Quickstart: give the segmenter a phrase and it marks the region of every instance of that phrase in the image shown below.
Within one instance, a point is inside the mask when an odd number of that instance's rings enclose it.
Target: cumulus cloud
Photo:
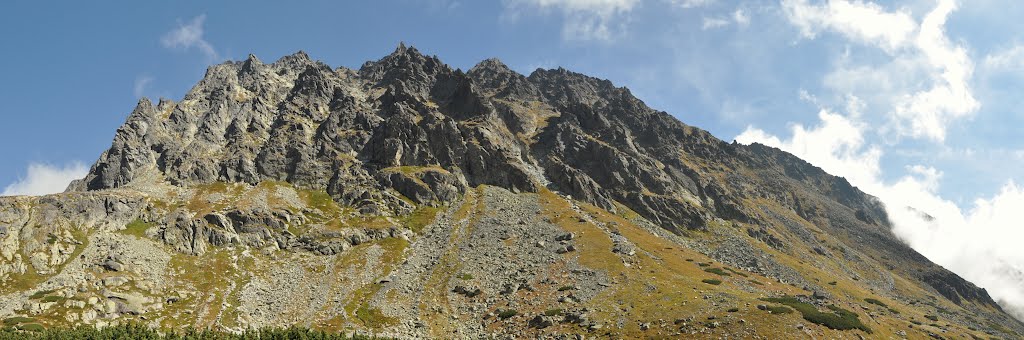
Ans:
[[[894,227],[894,233],[923,255],[988,290],[995,299],[1018,317],[1024,319],[1024,269],[1024,249],[1018,244],[1024,237],[1024,230],[1018,221],[1024,220],[1024,189],[1011,181],[995,197],[976,200],[970,209],[962,210],[952,201],[942,198],[938,193],[942,172],[934,168],[921,165],[908,166],[906,175],[893,182],[884,182],[879,164],[883,152],[878,146],[865,142],[866,127],[840,114],[823,110],[819,113],[820,125],[808,128],[801,125],[791,126],[790,138],[781,138],[751,126],[734,139],[747,145],[756,142],[779,148],[800,157],[832,174],[844,177],[864,191],[877,197],[884,203]]]
[[[981,106],[974,97],[969,85],[973,70],[973,63],[968,56],[964,47],[952,44],[946,36],[943,28],[949,15],[955,8],[953,0],[941,1],[937,7],[924,18],[914,44],[918,48],[931,70],[930,75],[932,86],[926,90],[919,91],[899,101],[895,111],[898,122],[905,123],[909,122],[910,132],[903,134],[915,137],[927,137],[940,142],[944,139],[947,126],[960,118],[968,117]]]
[[[219,56],[214,47],[204,37],[204,24],[206,17],[205,15],[200,15],[187,22],[178,21],[177,27],[163,35],[161,39],[161,43],[165,48],[186,50],[197,49],[205,55],[208,59],[213,60],[219,59]]]
[[[782,6],[791,22],[799,28],[804,37],[815,38],[817,34],[825,30],[831,30],[839,32],[849,37],[868,43],[880,43],[888,49],[893,50],[901,47],[910,40],[912,35],[917,29],[915,20],[905,9],[890,13],[877,4],[857,1],[829,1],[825,4],[820,6],[810,5],[807,0],[782,0]]]
[[[841,114],[822,109],[817,116],[821,122],[818,126],[808,127],[798,124],[791,125],[790,139],[784,140],[751,126],[734,138],[737,142],[745,144],[756,142],[787,151],[833,174],[845,177],[853,183],[862,183],[876,180],[880,175],[879,165],[882,152],[878,147],[868,145],[863,134],[865,126]]]
[[[543,12],[559,12],[563,17],[562,38],[566,40],[601,41],[612,41],[622,36],[626,30],[626,24],[629,20],[629,15],[635,7],[639,4],[639,0],[503,0],[507,16],[515,17],[524,11],[539,10]]]
[[[951,42],[945,33],[944,27],[949,15],[957,8],[954,0],[942,0],[918,22],[907,9],[887,10],[879,5],[868,2],[838,0],[815,6],[804,0],[783,0],[782,5],[788,20],[799,28],[803,37],[813,39],[822,32],[831,31],[869,47],[877,47],[892,57],[887,64],[847,65],[837,68],[827,83],[837,90],[851,92],[859,88],[876,88],[880,85],[901,84],[912,91],[878,91],[870,98],[876,105],[889,107],[886,113],[892,124],[887,132],[897,137],[921,138],[942,142],[950,124],[974,114],[980,106],[969,86],[974,66],[963,46]]]
[[[880,50],[891,59],[880,64],[858,64],[852,60],[849,49],[840,54],[832,71],[823,79],[824,87],[843,99],[835,109],[807,92],[800,92],[802,98],[820,107],[817,126],[792,124],[787,138],[750,126],[734,139],[745,144],[756,142],[780,148],[806,160],[832,174],[844,177],[862,190],[879,198],[885,205],[896,235],[928,258],[986,289],[997,301],[1018,318],[1024,318],[1024,248],[1018,244],[1024,237],[1024,230],[1019,221],[1024,220],[1024,188],[1012,181],[1007,181],[997,195],[976,200],[964,208],[938,194],[944,172],[931,166],[916,164],[906,165],[904,174],[894,180],[885,180],[880,161],[884,153],[886,131],[869,122],[882,116],[900,129],[897,134],[942,143],[947,125],[976,111],[979,105],[968,86],[974,65],[961,45],[952,44],[944,32],[945,21],[957,5],[952,1],[941,0],[919,21],[902,9],[889,11],[871,2],[833,0],[821,5],[811,5],[803,0],[784,0],[782,4],[788,18],[804,38],[813,39],[822,32],[832,31],[867,48]],[[1023,50],[1010,48],[984,58],[985,67],[1013,68]]]
[[[89,168],[80,162],[74,162],[61,166],[56,166],[38,163],[32,163],[28,165],[26,176],[5,187],[1,196],[28,195],[42,195],[63,192],[72,180],[83,178],[88,172]]]

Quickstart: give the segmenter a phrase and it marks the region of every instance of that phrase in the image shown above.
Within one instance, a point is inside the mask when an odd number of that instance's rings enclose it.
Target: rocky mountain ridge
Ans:
[[[466,336],[589,333],[613,337],[646,334],[774,334],[746,318],[697,321],[720,304],[806,294],[806,304],[867,311],[876,334],[1012,335],[1024,333],[1024,327],[1004,313],[985,291],[932,263],[893,236],[883,205],[846,182],[789,154],[767,146],[730,144],[654,109],[611,82],[560,69],[518,74],[496,59],[485,60],[464,73],[402,44],[392,54],[354,70],[331,67],[300,52],[268,64],[251,55],[246,60],[211,66],[202,80],[180,101],[142,99],[85,178],[72,184],[66,194],[36,198],[4,198],[0,224],[4,246],[0,276],[22,288],[4,292],[4,313],[64,316],[34,300],[32,289],[64,291],[55,299],[70,302],[96,292],[68,322],[107,323],[145,315],[163,327],[175,318],[192,319],[167,306],[182,299],[204,311],[190,324],[226,327],[312,322],[313,327],[378,331],[404,337],[434,336],[455,330]],[[659,324],[629,298],[666,299],[691,287],[705,299],[662,307],[681,314],[679,321]],[[176,272],[187,262],[212,259],[238,276],[228,281]],[[177,284],[208,287],[217,294],[199,291],[169,298],[166,293]],[[786,329],[791,332],[854,332],[826,322],[821,326]],[[862,303],[877,296],[902,307],[872,311]],[[104,264],[131,262],[138,262],[129,279]],[[292,305],[280,297],[308,297],[320,310]],[[710,273],[726,279],[709,290],[700,278]],[[127,249],[95,247],[128,237]],[[315,280],[317,271],[341,275],[334,281]],[[277,280],[283,276],[305,282],[302,289]],[[515,308],[537,310],[534,315],[504,315]],[[97,285],[74,286],[75,278]],[[459,316],[482,322],[453,322]],[[162,245],[146,251],[145,241]]]

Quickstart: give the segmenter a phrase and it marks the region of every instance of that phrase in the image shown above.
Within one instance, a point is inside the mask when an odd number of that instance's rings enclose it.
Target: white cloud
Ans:
[[[626,24],[629,20],[629,14],[639,2],[639,0],[503,0],[507,16],[514,18],[524,12],[532,10],[539,10],[543,12],[556,11],[562,14],[564,19],[562,34],[563,40],[604,41],[612,41],[622,36],[626,30]]]
[[[1,196],[26,195],[42,195],[63,192],[72,180],[83,178],[88,172],[89,168],[80,162],[73,162],[62,167],[36,163],[30,163],[28,167],[26,176],[7,186],[4,190]]]
[[[916,250],[935,262],[988,290],[996,300],[1019,318],[1024,318],[1024,251],[1018,244],[1024,237],[1024,228],[1020,224],[1024,217],[1024,188],[1011,181],[1004,186],[1001,192],[992,198],[976,200],[972,208],[964,212],[953,202],[943,198],[938,194],[942,172],[931,167],[914,165],[907,168],[908,174],[894,182],[887,183],[882,180],[879,161],[883,153],[879,148],[865,143],[866,127],[850,120],[842,115],[823,110],[819,115],[822,124],[811,128],[794,125],[789,139],[783,139],[750,126],[734,139],[745,144],[756,142],[779,148],[800,157],[832,174],[844,177],[862,190],[879,198],[885,205],[893,226],[894,233]]]
[[[176,28],[166,33],[161,39],[161,44],[166,48],[188,50],[194,48],[199,49],[208,59],[213,60],[219,59],[219,56],[212,44],[204,39],[204,24],[206,16],[204,14],[196,17],[186,23],[179,21]]]
[[[985,287],[996,300],[1019,318],[1024,318],[1024,273],[1024,252],[1018,242],[1024,238],[1024,228],[1019,224],[1024,217],[1024,189],[1012,181],[1007,182],[996,196],[976,200],[970,209],[962,210],[953,202],[937,195],[939,172],[927,167],[932,172],[914,177],[906,177],[894,184],[880,188],[895,227],[894,232],[922,254],[980,286]],[[926,213],[931,219],[920,214]]]
[[[741,26],[747,26],[750,22],[750,18],[748,14],[742,9],[738,9],[733,12],[732,18],[737,24]]]
[[[144,75],[136,77],[133,86],[133,94],[136,98],[140,98],[144,96],[147,89],[154,79],[153,77]]]
[[[918,21],[905,9],[887,10],[874,3],[855,0],[832,0],[820,5],[811,5],[805,0],[783,0],[782,5],[786,16],[804,38],[814,39],[824,31],[834,32],[863,48],[881,51],[882,63],[877,57],[859,58],[848,48],[838,54],[832,69],[821,81],[839,100],[831,106],[841,106],[840,110],[829,109],[830,104],[819,95],[802,92],[800,97],[821,107],[817,126],[791,125],[788,137],[780,137],[750,126],[734,139],[742,143],[758,142],[785,150],[835,175],[842,176],[864,191],[877,197],[884,203],[892,221],[894,233],[916,250],[942,266],[983,287],[1004,307],[1019,318],[1024,318],[1024,248],[1018,244],[1024,237],[1024,208],[1024,188],[1009,180],[997,195],[976,200],[965,209],[938,194],[944,172],[931,166],[916,164],[906,166],[904,175],[892,181],[885,180],[880,162],[888,135],[913,137],[943,143],[948,126],[974,113],[980,107],[970,88],[974,65],[962,43],[953,44],[945,33],[946,20],[957,7],[953,0],[941,0]],[[1013,47],[986,57],[982,65],[988,68],[1012,68],[1024,65],[1024,47]],[[891,124],[868,123],[880,120]]]
[[[919,91],[903,99],[898,105],[895,111],[896,119],[905,127],[909,123],[910,131],[901,131],[901,134],[913,137],[925,137],[938,141],[944,140],[947,126],[958,119],[966,117],[974,113],[981,106],[974,97],[969,85],[973,72],[973,63],[962,46],[954,46],[945,35],[944,28],[948,16],[957,7],[952,0],[940,1],[938,6],[926,16],[921,24],[920,32],[915,39],[915,44],[930,67],[931,88],[923,91]]]
[[[917,24],[907,11],[901,10],[891,13],[876,4],[857,1],[852,2],[843,0],[829,1],[824,6],[816,6],[808,4],[807,0],[782,0],[783,8],[791,22],[797,26],[806,38],[815,38],[818,33],[824,30],[833,30],[866,43],[880,43],[889,49],[894,50],[905,44],[916,30]]]
[[[969,117],[981,107],[970,88],[974,65],[963,46],[951,42],[944,32],[945,21],[956,8],[954,0],[942,0],[919,22],[905,9],[890,11],[876,4],[859,1],[834,0],[822,5],[811,5],[805,0],[783,0],[783,7],[789,21],[799,28],[803,37],[813,39],[822,31],[832,31],[866,46],[880,49],[893,58],[888,63],[851,65],[847,56],[839,61],[843,65],[827,76],[827,84],[840,91],[852,92],[858,89],[875,88],[873,95],[863,95],[875,105],[890,107],[885,113],[891,124],[887,132],[896,137],[921,138],[939,142],[944,141],[948,127],[958,120]],[[881,91],[880,86],[895,87]]]
[[[1024,71],[1024,45],[1014,45],[1007,48],[997,51],[986,56],[983,61],[982,64],[985,69],[989,71],[1006,72],[1017,72]]]
[[[867,145],[863,134],[864,126],[838,113],[830,112],[824,109],[819,112],[820,125],[808,128],[798,124],[791,125],[791,137],[786,141],[754,127],[749,127],[734,139],[739,143],[748,144],[756,142],[781,149],[792,153],[832,174],[845,177],[854,184],[877,180],[880,174],[879,165],[882,152],[879,148]]]
[[[682,8],[694,8],[703,7],[707,6],[716,2],[716,0],[668,0],[672,4],[678,6]]]
[[[705,30],[727,26],[730,24],[730,21],[722,18],[704,17],[703,20],[702,29]]]
[[[724,27],[728,26],[734,23],[738,26],[742,27],[748,25],[750,21],[749,15],[742,9],[737,9],[728,17],[703,17],[702,26],[701,25],[702,30],[706,30]]]

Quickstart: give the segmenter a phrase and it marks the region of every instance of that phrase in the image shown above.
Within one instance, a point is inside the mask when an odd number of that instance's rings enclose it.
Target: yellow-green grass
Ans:
[[[125,229],[119,231],[120,233],[137,237],[142,238],[146,238],[145,232],[150,228],[157,224],[154,222],[147,222],[141,219],[142,218],[137,218],[125,226]]]
[[[595,321],[613,323],[621,317],[638,322],[624,324],[623,328],[606,329],[609,337],[640,338],[656,335],[640,329],[638,323],[670,318],[686,318],[698,311],[720,309],[723,314],[727,308],[712,306],[711,302],[700,297],[705,294],[726,293],[734,296],[733,304],[755,301],[766,292],[801,294],[806,292],[788,285],[771,284],[771,280],[752,273],[744,273],[752,279],[770,283],[749,288],[746,279],[733,279],[726,276],[720,286],[701,283],[705,279],[710,279],[702,267],[691,264],[687,259],[710,263],[716,261],[638,226],[628,219],[588,204],[576,202],[586,214],[610,228],[605,230],[595,224],[583,222],[567,201],[553,192],[541,191],[539,195],[545,216],[560,227],[577,235],[574,240],[577,250],[569,255],[581,265],[601,271],[618,282],[600,293],[585,304],[594,312],[592,317]],[[732,315],[748,320],[746,325],[730,324],[719,329],[723,332],[740,334],[747,327],[763,328],[761,335],[784,337],[789,333],[775,326],[778,320],[764,320],[763,314],[758,315],[748,310],[739,310]],[[632,264],[625,267],[623,257],[611,251],[614,244],[608,233],[613,230],[626,237],[638,248],[634,256],[625,258]],[[771,317],[795,321],[792,316],[781,315]],[[529,315],[539,311],[523,311]],[[740,285],[747,287],[741,290]]]
[[[404,218],[403,224],[407,228],[418,234],[422,232],[422,229],[434,221],[437,215],[443,208],[433,207],[425,205],[419,205],[414,211]]]
[[[8,279],[0,283],[0,293],[5,294],[31,290],[54,275],[63,271],[67,263],[80,256],[85,249],[89,246],[89,233],[85,230],[76,229],[71,231],[72,236],[77,243],[74,249],[65,261],[54,267],[53,273],[47,274],[41,274],[36,271],[33,265],[27,265],[27,269],[26,273],[20,274],[8,273]],[[18,250],[22,254],[23,258],[31,258],[24,253],[23,248]]]
[[[387,316],[378,309],[371,306],[371,301],[384,285],[378,283],[379,279],[390,274],[393,269],[403,260],[405,251],[409,245],[408,241],[398,238],[387,238],[357,247],[363,248],[350,250],[356,256],[362,251],[365,255],[365,250],[373,246],[379,246],[382,252],[377,269],[380,275],[370,283],[355,290],[349,297],[345,308],[348,313],[355,316],[362,326],[373,329],[380,329],[396,325],[399,320],[393,317]],[[351,263],[368,271],[365,260]]]
[[[485,187],[481,186],[464,194],[462,203],[451,216],[453,226],[448,244],[450,246],[441,257],[430,273],[424,286],[424,291],[419,302],[419,307],[432,336],[442,337],[447,336],[452,328],[449,317],[451,310],[448,300],[448,282],[453,279],[459,271],[461,266],[458,260],[458,250],[457,245],[470,234],[474,223],[480,216],[485,207],[480,196]],[[433,311],[435,306],[440,308],[439,312]]]

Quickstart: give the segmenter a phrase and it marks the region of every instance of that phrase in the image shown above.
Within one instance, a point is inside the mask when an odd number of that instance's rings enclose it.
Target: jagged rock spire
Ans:
[[[682,238],[715,228],[732,228],[747,224],[750,238],[769,238],[763,229],[796,234],[784,240],[799,240],[805,234],[808,245],[799,249],[841,249],[818,246],[818,236],[803,228],[811,221],[821,225],[821,235],[854,235],[858,240],[841,245],[843,254],[870,253],[893,263],[907,262],[928,271],[896,273],[910,278],[918,277],[952,301],[967,301],[992,306],[991,297],[957,277],[927,266],[929,262],[891,235],[882,205],[848,183],[784,152],[763,146],[731,145],[645,105],[628,92],[610,82],[561,69],[535,71],[525,78],[496,59],[485,60],[463,74],[401,42],[393,54],[366,64],[352,77],[315,64],[302,50],[249,74],[238,70],[263,64],[252,56],[244,62],[216,65],[180,104],[162,103],[158,115],[147,98],[140,101],[128,122],[118,132],[113,143],[75,190],[98,190],[148,184],[147,180],[186,187],[215,182],[286,181],[300,187],[326,191],[337,202],[363,214],[396,216],[410,212],[413,204],[450,203],[471,187],[486,185],[517,191],[538,191],[545,187],[612,212],[625,208]],[[772,265],[757,246],[717,252],[750,260],[750,266]],[[814,282],[787,281],[813,286]]]

